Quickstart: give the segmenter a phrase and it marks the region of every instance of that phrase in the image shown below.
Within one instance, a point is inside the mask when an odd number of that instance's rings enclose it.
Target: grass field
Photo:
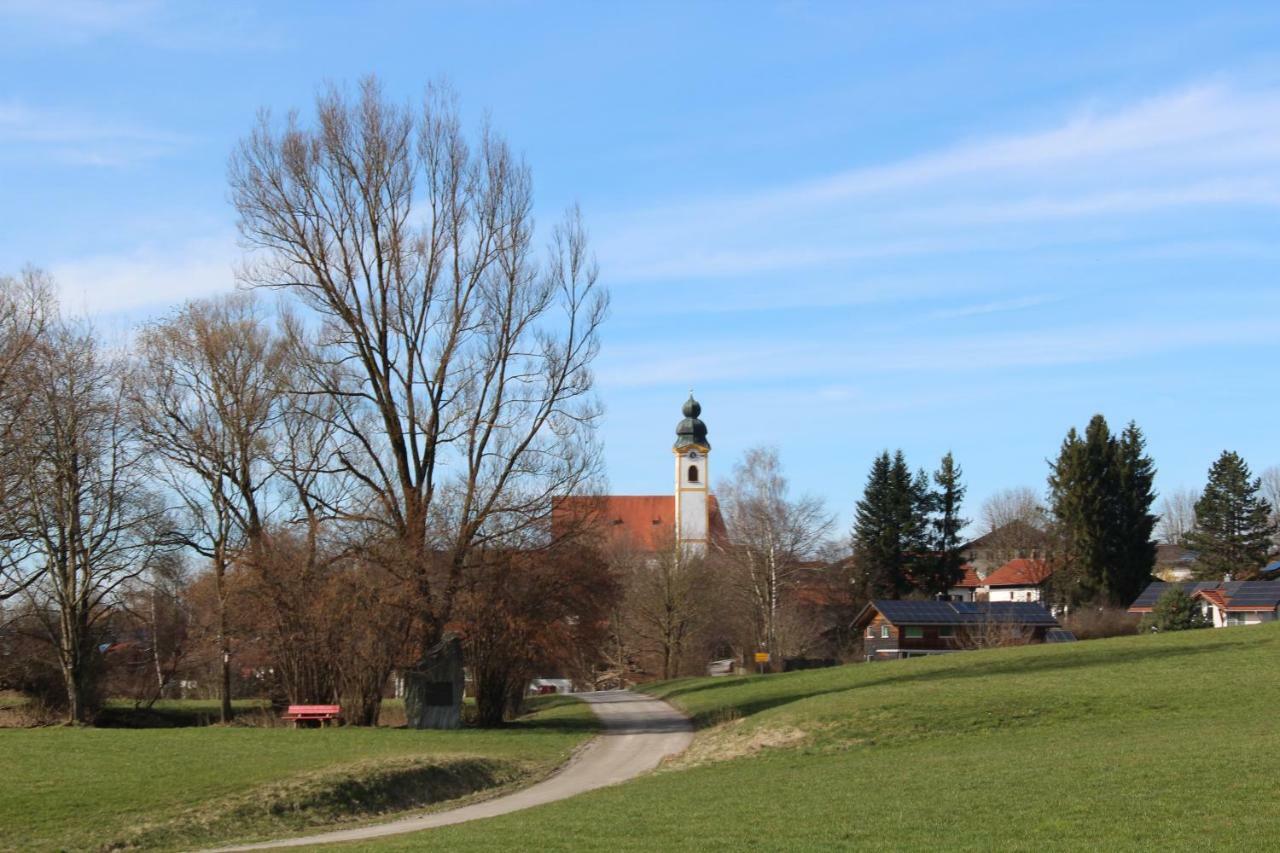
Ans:
[[[1273,799],[1280,766],[1280,624],[990,651],[762,677],[684,680],[654,686],[653,691],[686,708],[703,727],[692,751],[677,766],[630,783],[524,813],[363,845],[359,849],[554,849],[617,850],[648,849],[1137,850],[1271,849],[1280,837],[1280,811]]]
[[[502,730],[439,732],[351,728],[303,729],[230,727],[139,729],[51,728],[0,731],[0,850],[96,849],[105,844],[126,842],[150,848],[188,847],[213,841],[265,837],[370,817],[424,804],[424,798],[444,799],[527,781],[556,767],[595,730],[594,716],[584,703],[560,697],[540,703],[538,713]]]

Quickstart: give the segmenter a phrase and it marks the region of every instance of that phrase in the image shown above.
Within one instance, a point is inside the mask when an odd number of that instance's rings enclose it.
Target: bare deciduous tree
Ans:
[[[22,485],[23,470],[28,461],[25,448],[16,432],[36,388],[35,352],[54,313],[52,284],[47,275],[35,269],[26,269],[17,277],[0,277],[0,509],[11,521],[22,517],[13,501],[20,501],[25,492]],[[0,603],[16,595],[38,575],[21,571],[30,541],[20,531],[7,528],[0,531]]]
[[[998,491],[987,498],[982,507],[982,530],[984,534],[996,531],[1014,522],[1020,522],[1040,530],[1046,529],[1047,523],[1046,510],[1040,495],[1031,487],[1015,487]]]
[[[93,709],[105,620],[122,585],[147,573],[168,528],[162,506],[146,489],[136,432],[123,407],[125,366],[105,351],[92,331],[65,321],[56,321],[32,353],[37,380],[28,404],[13,433],[27,460],[15,479],[20,493],[8,509],[2,525],[23,539],[27,554],[19,568],[33,576],[25,589],[32,608],[57,656],[65,684],[69,720],[86,721]]]
[[[1164,544],[1183,545],[1186,537],[1195,527],[1196,514],[1195,505],[1200,497],[1200,492],[1195,489],[1184,488],[1173,491],[1162,497],[1158,510],[1157,538]]]
[[[218,603],[218,653],[221,659],[221,714],[224,722],[231,718],[231,675],[232,645],[228,626],[226,574],[246,546],[260,540],[264,519],[263,492],[270,478],[271,431],[278,417],[285,347],[271,332],[251,295],[240,293],[205,301],[191,301],[169,318],[144,328],[137,341],[137,377],[131,398],[144,441],[150,450],[151,467],[181,500],[186,512],[186,544],[212,563]]]
[[[673,537],[657,552],[635,551],[616,553],[611,561],[622,583],[623,595],[616,630],[629,655],[656,662],[662,678],[667,679],[680,676],[687,652],[695,646],[699,635],[713,619],[718,606],[724,606],[718,595],[715,572],[706,559],[678,547]]]
[[[250,284],[281,289],[298,297],[314,316],[305,384],[332,402],[327,421],[341,438],[337,462],[360,485],[367,499],[342,511],[346,521],[381,531],[384,561],[411,582],[416,620],[412,646],[421,654],[438,642],[449,619],[471,550],[520,537],[549,513],[551,495],[568,493],[597,473],[598,455],[590,432],[598,413],[590,371],[607,302],[576,211],[555,231],[545,260],[535,258],[530,172],[487,127],[472,144],[461,131],[454,102],[446,92],[430,89],[419,111],[389,102],[374,79],[367,79],[355,100],[332,88],[317,99],[315,124],[307,128],[293,113],[278,130],[267,115],[231,158],[230,183],[243,241],[252,254],[242,277]]]
[[[1274,538],[1275,544],[1280,548],[1280,465],[1273,465],[1264,470],[1260,476],[1262,487],[1262,494],[1272,509],[1271,524],[1278,532]]]
[[[759,646],[778,658],[784,653],[785,638],[781,636],[781,629],[796,620],[780,618],[796,583],[815,570],[812,561],[830,531],[832,518],[819,498],[812,496],[791,499],[777,449],[772,447],[757,447],[748,449],[718,493],[730,537],[719,558],[731,568],[738,585],[754,614]]]

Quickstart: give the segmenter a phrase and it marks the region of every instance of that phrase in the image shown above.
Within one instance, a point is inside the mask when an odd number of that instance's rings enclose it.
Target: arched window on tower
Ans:
[[[699,483],[699,474],[697,465],[690,465],[688,469],[688,481],[692,483]]]

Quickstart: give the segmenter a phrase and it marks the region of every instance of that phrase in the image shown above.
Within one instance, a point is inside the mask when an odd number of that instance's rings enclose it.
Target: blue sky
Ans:
[[[1101,411],[1116,425],[1135,418],[1147,433],[1163,490],[1198,485],[1222,448],[1239,450],[1257,471],[1277,462],[1276,330],[1280,316],[1280,9],[1274,5],[963,3],[380,3],[336,4],[0,1],[0,272],[32,262],[57,274],[67,302],[122,327],[191,297],[231,288],[238,249],[224,183],[227,155],[261,108],[306,110],[319,84],[378,73],[394,96],[415,100],[428,80],[448,77],[473,123],[487,112],[534,168],[541,222],[580,202],[615,302],[598,370],[611,489],[624,494],[670,490],[670,441],[687,388],[696,388],[713,443],[713,479],[753,443],[778,444],[797,490],[820,494],[845,526],[874,453],[901,446],[915,466],[931,466],[950,448],[966,471],[973,515],[986,495],[1005,486],[1043,487],[1046,465],[1068,427]]]

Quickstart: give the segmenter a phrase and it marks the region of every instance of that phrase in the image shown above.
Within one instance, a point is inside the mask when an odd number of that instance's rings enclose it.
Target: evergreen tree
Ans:
[[[1105,568],[1111,556],[1108,550],[1107,519],[1113,504],[1110,470],[1113,457],[1112,440],[1104,418],[1099,415],[1092,419],[1083,438],[1073,427],[1067,434],[1049,477],[1050,501],[1057,541],[1055,549],[1060,560],[1054,576],[1054,596],[1066,604],[1091,602],[1105,596]]]
[[[1118,486],[1118,534],[1116,561],[1112,566],[1108,586],[1116,603],[1126,605],[1136,598],[1151,580],[1156,557],[1154,534],[1157,517],[1153,512],[1155,467],[1154,462],[1145,452],[1145,438],[1136,423],[1131,421],[1121,435],[1116,445]]]
[[[951,453],[947,453],[932,477],[935,489],[927,495],[927,507],[930,513],[928,524],[928,555],[914,566],[913,576],[916,586],[930,595],[944,594],[963,578],[963,555],[961,549],[960,531],[969,523],[960,514],[966,488],[962,483],[962,469],[955,463]]]
[[[1145,454],[1145,441],[1139,428],[1131,422],[1119,439],[1113,437],[1103,415],[1093,416],[1083,437],[1071,428],[1052,467],[1049,482],[1058,563],[1053,581],[1054,597],[1066,604],[1092,603],[1129,604],[1149,579],[1156,555],[1152,535],[1155,519],[1150,510],[1153,499],[1154,462]]]
[[[1196,526],[1187,539],[1187,546],[1198,553],[1197,572],[1202,579],[1217,580],[1229,574],[1236,579],[1253,578],[1266,561],[1275,529],[1270,519],[1271,507],[1261,496],[1261,479],[1251,477],[1250,469],[1242,458],[1234,452],[1224,451],[1210,469],[1208,481],[1202,496],[1196,504]]]
[[[1200,605],[1179,586],[1175,585],[1159,597],[1150,612],[1144,616],[1139,625],[1139,630],[1145,632],[1156,632],[1186,630],[1207,627],[1209,623],[1204,617]]]
[[[897,598],[912,590],[911,566],[926,549],[925,528],[927,505],[927,474],[912,475],[901,450],[892,455],[886,450],[874,460],[862,498],[858,501],[852,538],[855,559],[865,595],[872,598]]]

